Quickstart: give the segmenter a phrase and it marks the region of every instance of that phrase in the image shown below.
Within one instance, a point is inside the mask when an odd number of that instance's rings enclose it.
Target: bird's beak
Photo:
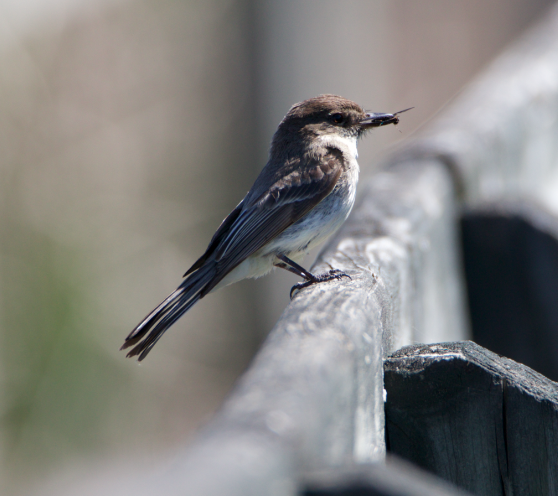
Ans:
[[[414,107],[409,108],[392,114],[386,113],[367,113],[365,118],[360,121],[361,128],[366,129],[391,124],[397,125],[399,123],[399,119],[398,115],[409,110],[413,109]]]

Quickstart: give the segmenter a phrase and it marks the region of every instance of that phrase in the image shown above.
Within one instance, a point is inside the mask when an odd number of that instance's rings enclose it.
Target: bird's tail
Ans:
[[[215,274],[214,264],[208,263],[189,276],[181,285],[150,313],[146,316],[126,338],[121,350],[134,346],[134,348],[128,352],[127,357],[138,356],[138,361],[142,361],[165,332],[170,327],[200,299],[208,292],[203,290],[213,278]]]

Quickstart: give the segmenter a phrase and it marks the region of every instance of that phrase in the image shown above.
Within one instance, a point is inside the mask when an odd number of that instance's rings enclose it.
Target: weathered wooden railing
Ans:
[[[362,201],[341,233],[321,256],[315,269],[319,272],[332,266],[348,273],[352,279],[312,287],[302,291],[292,300],[254,360],[217,416],[207,427],[194,445],[190,446],[166,480],[188,494],[295,494],[300,474],[308,471],[383,460],[385,456],[383,358],[388,353],[413,342],[435,342],[442,338],[458,340],[466,337],[457,248],[458,221],[451,176],[444,164],[431,160],[417,160],[398,164],[378,174],[363,188]]]
[[[358,205],[343,229],[320,256],[313,270],[341,269],[353,278],[309,287],[295,296],[221,410],[192,444],[156,475],[148,474],[118,483],[118,494],[246,495],[343,494],[343,488],[361,488],[361,494],[459,494],[455,489],[395,461],[384,465],[386,454],[384,364],[386,357],[388,448],[478,494],[558,494],[558,385],[529,370],[468,343],[404,349],[387,358],[399,348],[417,343],[455,342],[470,338],[462,266],[460,221],[466,211],[465,252],[468,272],[478,284],[484,280],[474,275],[475,260],[490,249],[491,230],[481,226],[483,215],[496,216],[506,222],[511,213],[522,218],[536,231],[549,236],[545,260],[558,260],[558,72],[558,8],[551,16],[502,56],[421,134],[399,151],[360,189]],[[543,284],[523,298],[537,299],[545,310],[558,305],[558,293]],[[552,343],[533,344],[534,351],[553,356],[556,368],[558,351]],[[486,295],[481,307],[493,304],[505,311],[498,294]],[[549,281],[555,267],[532,266],[548,273],[536,280]],[[473,315],[473,328],[483,328],[483,312]],[[487,234],[473,248],[467,245],[479,233]],[[558,336],[558,324],[545,326]]]

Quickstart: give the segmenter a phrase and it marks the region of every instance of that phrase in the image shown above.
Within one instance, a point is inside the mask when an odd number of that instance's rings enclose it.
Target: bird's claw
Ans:
[[[337,269],[331,269],[328,274],[326,274],[317,277],[326,277],[322,280],[324,281],[326,281],[336,279],[340,279],[344,277],[346,277],[352,280],[352,278],[347,274]],[[321,280],[317,282],[323,282]]]
[[[349,275],[337,269],[332,269],[327,273],[316,276],[313,276],[313,278],[297,284],[292,287],[290,291],[290,298],[292,299],[295,294],[302,289],[310,286],[317,283],[325,282],[333,280],[338,280],[345,277],[352,279]]]

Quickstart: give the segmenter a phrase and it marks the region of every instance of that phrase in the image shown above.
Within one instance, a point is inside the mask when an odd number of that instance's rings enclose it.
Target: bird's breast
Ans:
[[[305,253],[332,235],[343,223],[350,213],[355,201],[359,172],[358,165],[354,157],[344,170],[332,192],[302,218],[292,225],[266,246],[265,253],[279,253],[290,254]]]

